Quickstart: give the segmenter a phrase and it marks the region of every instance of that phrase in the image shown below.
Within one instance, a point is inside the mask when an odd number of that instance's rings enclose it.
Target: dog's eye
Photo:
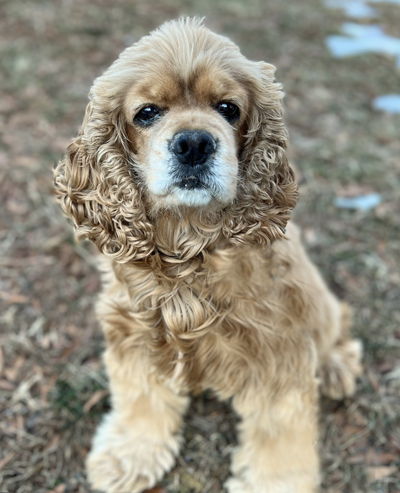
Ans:
[[[215,110],[222,116],[230,123],[238,119],[240,115],[240,111],[238,107],[234,104],[229,102],[220,102],[214,106]]]
[[[143,126],[148,125],[152,123],[160,116],[162,112],[158,107],[154,106],[148,106],[143,108],[135,115],[134,121],[138,124]]]

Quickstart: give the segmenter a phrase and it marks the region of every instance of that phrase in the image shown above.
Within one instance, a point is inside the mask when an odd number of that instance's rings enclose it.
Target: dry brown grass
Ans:
[[[324,36],[337,31],[343,19],[340,12],[326,11],[321,1],[223,0],[137,0],[0,1],[0,203],[0,295],[1,305],[0,358],[0,491],[15,493],[69,493],[88,492],[83,465],[93,430],[107,406],[107,385],[100,358],[102,339],[93,315],[93,303],[100,286],[89,244],[75,245],[72,232],[52,198],[51,171],[81,122],[91,81],[104,70],[124,47],[162,22],[182,14],[207,15],[207,25],[232,37],[250,58],[267,60],[279,66],[278,75],[286,89],[286,116],[292,139],[292,159],[299,169],[302,197],[295,218],[303,227],[310,252],[335,291],[355,307],[355,333],[364,340],[366,370],[355,397],[340,404],[323,400],[321,418],[321,450],[324,468],[324,492],[400,492],[400,237],[400,118],[372,112],[369,101],[377,94],[398,91],[399,79],[393,60],[374,55],[334,62],[324,47]],[[186,445],[175,468],[162,483],[169,492],[218,493],[228,473],[230,450],[235,442],[234,429],[235,418],[228,405],[216,402],[210,394],[196,398],[189,412],[185,431]],[[334,194],[353,189],[381,191],[385,202],[374,211],[366,213],[334,209]],[[397,6],[385,6],[384,19],[389,31],[396,33]]]

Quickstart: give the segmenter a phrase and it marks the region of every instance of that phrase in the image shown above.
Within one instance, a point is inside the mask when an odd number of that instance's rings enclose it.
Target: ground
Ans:
[[[323,492],[400,492],[400,239],[400,117],[372,111],[370,102],[376,95],[397,92],[400,86],[393,59],[373,54],[345,60],[332,60],[324,42],[325,36],[338,32],[345,18],[340,11],[326,10],[321,0],[145,0],[52,0],[1,0],[0,5],[0,206],[0,298],[1,302],[0,357],[0,491],[11,493],[89,493],[83,465],[93,431],[108,406],[107,384],[101,361],[103,340],[92,310],[99,288],[99,277],[93,262],[94,249],[88,244],[75,244],[71,226],[62,216],[52,193],[52,170],[81,123],[90,85],[124,48],[161,23],[182,14],[206,16],[207,26],[234,39],[247,57],[269,61],[278,67],[277,78],[285,88],[285,117],[291,136],[290,159],[297,167],[302,196],[294,217],[301,226],[310,255],[323,272],[331,288],[354,307],[354,334],[362,339],[365,349],[365,370],[354,397],[341,402],[321,400],[320,444],[323,470]],[[173,493],[219,493],[229,470],[229,455],[236,441],[234,427],[237,420],[230,408],[207,394],[196,397],[188,414],[184,434],[187,441],[175,468],[159,486]],[[335,208],[334,196],[373,191],[382,194],[383,203],[369,213]],[[387,33],[398,34],[400,7],[378,4]]]

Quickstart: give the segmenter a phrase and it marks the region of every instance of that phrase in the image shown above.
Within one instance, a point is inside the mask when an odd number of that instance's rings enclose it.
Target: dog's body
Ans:
[[[137,493],[155,484],[172,466],[180,444],[179,434],[190,391],[211,389],[222,399],[232,398],[233,406],[242,418],[239,449],[233,454],[232,477],[226,484],[230,493],[314,493],[318,487],[317,432],[317,383],[320,378],[322,391],[336,399],[352,393],[360,370],[360,344],[349,338],[347,309],[331,294],[304,252],[295,226],[285,227],[297,198],[297,189],[284,153],[287,137],[281,120],[280,87],[274,83],[272,66],[247,61],[231,42],[206,30],[198,21],[186,20],[170,23],[124,52],[120,59],[95,83],[81,135],[71,144],[68,155],[56,171],[55,184],[65,210],[74,220],[79,236],[91,238],[109,258],[103,261],[105,287],[97,308],[107,342],[105,360],[110,380],[113,409],[98,429],[88,461],[89,478],[95,487],[110,493]]]

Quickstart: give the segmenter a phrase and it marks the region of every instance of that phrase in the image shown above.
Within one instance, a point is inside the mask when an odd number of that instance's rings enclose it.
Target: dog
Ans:
[[[274,80],[274,66],[246,59],[233,42],[206,29],[199,19],[184,19],[168,22],[127,49],[93,85],[82,128],[55,171],[55,189],[64,211],[74,222],[77,238],[92,240],[103,254],[99,262],[105,286],[96,306],[107,344],[104,359],[110,382],[112,409],[98,428],[87,461],[88,478],[94,488],[110,493],[136,493],[152,487],[173,465],[181,443],[180,430],[191,392],[210,389],[221,399],[230,399],[240,418],[239,445],[232,455],[231,477],[225,485],[229,493],[316,493],[320,479],[317,446],[318,388],[330,398],[341,399],[355,392],[355,381],[361,370],[361,343],[349,337],[349,309],[331,293],[303,249],[297,227],[287,222],[298,198],[297,185],[286,155],[287,135],[282,118],[282,89]]]

